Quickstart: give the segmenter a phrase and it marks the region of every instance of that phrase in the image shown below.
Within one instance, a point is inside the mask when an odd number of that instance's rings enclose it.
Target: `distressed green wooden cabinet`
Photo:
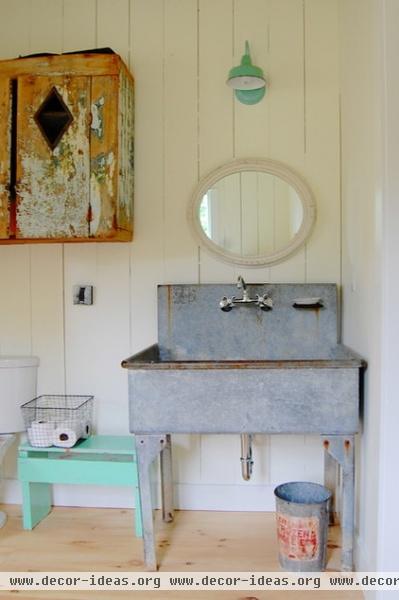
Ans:
[[[42,56],[10,60],[0,62],[0,243],[109,241],[130,241],[133,233],[134,89],[133,79],[120,57],[115,54],[78,54]]]

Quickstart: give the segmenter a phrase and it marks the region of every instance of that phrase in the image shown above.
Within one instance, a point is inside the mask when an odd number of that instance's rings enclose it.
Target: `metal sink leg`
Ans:
[[[354,449],[354,435],[332,435],[330,436],[323,436],[323,444],[326,451],[337,461],[341,468],[342,472],[342,491],[341,514],[342,549],[341,556],[341,567],[342,571],[353,571],[353,547],[354,525],[354,484],[355,480]],[[331,465],[328,465],[330,469],[331,474]]]
[[[337,465],[336,461],[325,447],[324,452],[324,486],[332,492],[332,496],[329,505],[329,524],[334,525],[337,520],[336,509],[337,480],[338,472]]]
[[[150,472],[150,468],[151,464],[167,444],[167,435],[135,435],[135,443],[138,469],[139,489],[141,504],[143,528],[144,558],[146,566],[149,570],[157,570],[157,564],[155,548],[154,528],[151,493]]]
[[[162,509],[162,517],[164,522],[172,522],[174,517],[173,488],[172,461],[171,435],[167,434],[160,457],[161,479]]]

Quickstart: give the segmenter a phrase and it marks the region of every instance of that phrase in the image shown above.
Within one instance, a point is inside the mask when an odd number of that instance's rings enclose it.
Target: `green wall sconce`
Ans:
[[[248,40],[245,43],[245,53],[242,57],[240,65],[232,68],[229,72],[229,75],[226,83],[234,90],[235,96],[241,103],[249,105],[258,103],[264,97],[266,89],[266,83],[262,69],[252,64],[250,53]]]

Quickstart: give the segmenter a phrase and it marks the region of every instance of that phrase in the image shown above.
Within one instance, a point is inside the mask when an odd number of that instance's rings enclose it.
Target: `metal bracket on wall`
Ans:
[[[73,304],[76,305],[80,304],[87,305],[93,305],[93,286],[89,285],[75,285],[73,288]]]

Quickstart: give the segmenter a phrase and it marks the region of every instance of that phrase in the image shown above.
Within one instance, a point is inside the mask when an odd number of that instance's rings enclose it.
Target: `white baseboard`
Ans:
[[[176,509],[189,510],[244,511],[275,511],[273,485],[228,485],[206,484],[175,484],[174,490],[175,504]],[[132,490],[126,487],[67,485],[53,485],[53,500],[55,506],[76,506],[99,507],[128,508],[134,506],[134,500]],[[21,500],[20,483],[16,480],[8,479],[2,481],[1,503],[20,504]],[[159,508],[159,493],[154,494],[154,505]]]
[[[194,484],[176,484],[174,490],[176,508],[188,510],[243,511],[275,511],[274,485],[254,485]]]

